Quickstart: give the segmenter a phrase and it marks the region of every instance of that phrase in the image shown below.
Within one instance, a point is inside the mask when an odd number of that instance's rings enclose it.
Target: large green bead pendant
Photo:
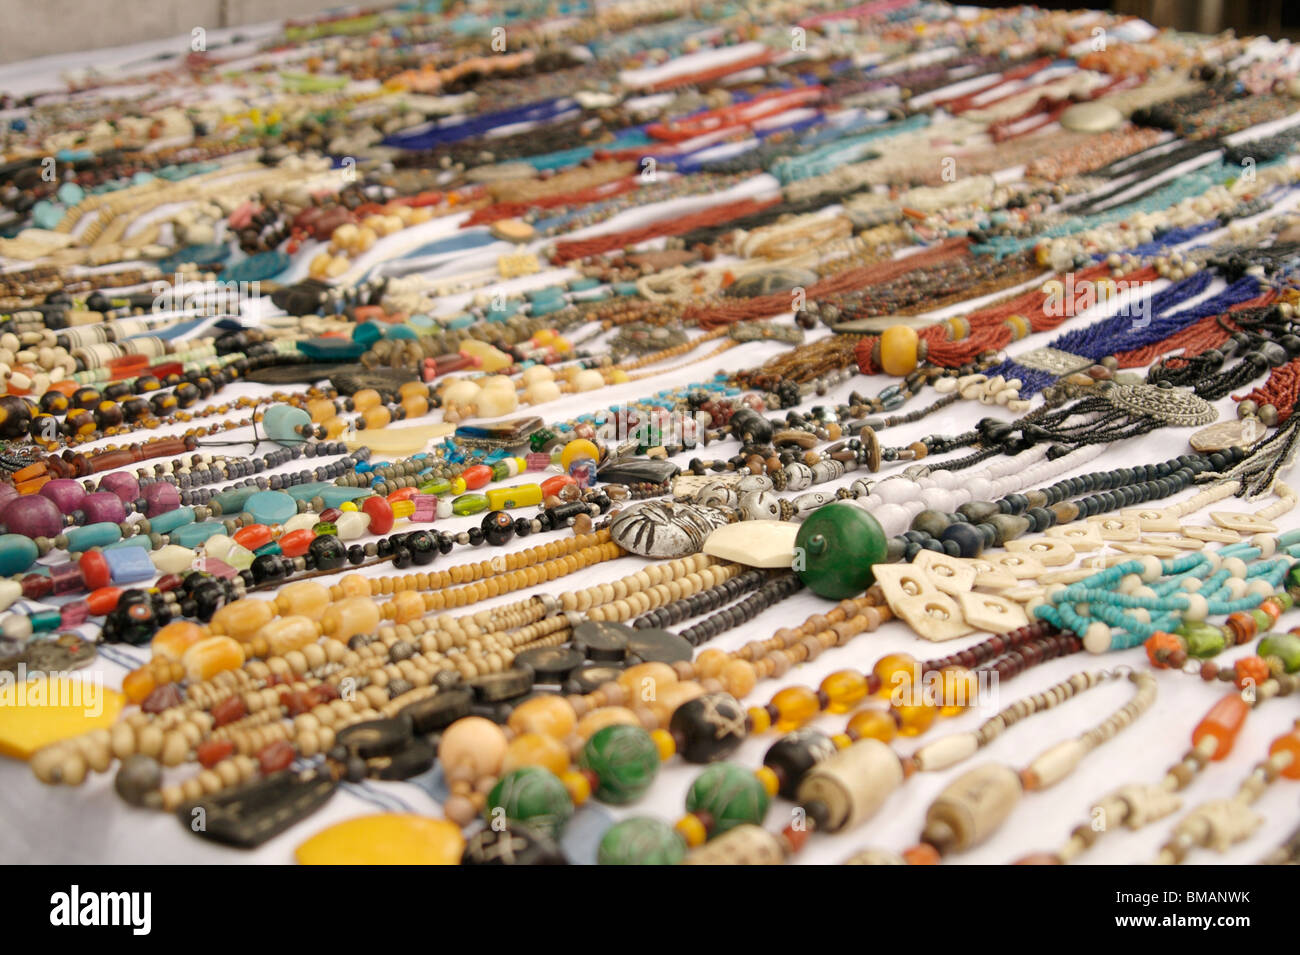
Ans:
[[[572,800],[562,782],[550,772],[538,767],[522,767],[502,776],[488,796],[484,814],[489,825],[522,822],[556,839],[574,811]]]
[[[804,584],[815,593],[825,598],[839,600],[860,596],[874,583],[873,566],[886,560],[888,549],[886,536],[880,524],[864,509],[848,503],[832,503],[815,510],[802,525],[797,535],[794,566]]]

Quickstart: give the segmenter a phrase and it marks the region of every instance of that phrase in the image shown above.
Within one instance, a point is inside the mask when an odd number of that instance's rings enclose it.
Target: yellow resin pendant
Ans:
[[[434,424],[402,428],[386,428],[345,433],[341,438],[350,452],[364,446],[385,455],[412,455],[426,450],[431,441],[454,434],[455,425],[444,422]]]
[[[459,863],[464,847],[464,839],[459,827],[450,822],[411,814],[377,814],[348,820],[317,833],[296,849],[296,860],[303,865],[454,865]]]
[[[25,761],[45,746],[102,728],[111,728],[125,703],[125,697],[120,693],[106,688],[99,682],[76,680],[66,677],[38,677],[19,683],[11,672],[0,673],[0,731],[0,754]]]

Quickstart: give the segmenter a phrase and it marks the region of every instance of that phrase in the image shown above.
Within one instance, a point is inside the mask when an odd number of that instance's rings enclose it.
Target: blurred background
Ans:
[[[0,31],[0,63],[11,63],[49,54],[72,52],[189,35],[194,28],[236,27],[346,8],[326,0],[0,0],[0,22],[7,28]],[[1104,8],[1141,17],[1157,25],[1211,34],[1229,28],[1241,34],[1262,34],[1274,37],[1300,38],[1300,3],[1295,0],[1107,0],[1060,2],[1044,0],[1036,5],[1053,9]],[[1008,7],[1021,4],[996,0],[975,0],[975,5]],[[393,0],[376,0],[375,6],[387,5]]]

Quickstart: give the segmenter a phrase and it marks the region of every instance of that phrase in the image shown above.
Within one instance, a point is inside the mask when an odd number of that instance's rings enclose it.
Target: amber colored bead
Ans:
[[[324,423],[337,414],[337,409],[333,401],[322,399],[317,399],[307,402],[307,410],[313,423],[319,424]]]
[[[766,732],[771,729],[772,723],[771,717],[766,707],[755,707],[747,708],[747,716],[751,729],[754,734],[761,734]]]
[[[887,374],[901,377],[909,374],[916,369],[918,361],[919,335],[914,329],[901,325],[897,325],[886,329],[880,338],[880,358],[882,370]]]
[[[910,865],[935,865],[940,864],[941,858],[937,850],[932,846],[926,843],[920,843],[905,850],[901,854],[904,860]]]
[[[156,681],[151,671],[146,666],[132,671],[123,680],[123,692],[129,701],[137,704],[143,702],[157,687]]]
[[[929,702],[920,701],[899,705],[892,705],[899,722],[899,734],[905,736],[915,736],[924,733],[934,722],[938,714],[938,708]]]
[[[1236,612],[1229,615],[1226,619],[1227,629],[1232,633],[1234,645],[1240,645],[1248,642],[1257,634],[1258,626],[1255,620],[1249,613]]]
[[[398,390],[398,396],[404,402],[413,397],[422,397],[427,398],[429,393],[428,386],[422,382],[416,381],[409,381],[402,384]]]
[[[617,681],[627,695],[630,707],[658,699],[659,691],[678,682],[677,674],[668,664],[655,662],[634,665],[626,669],[619,676]]]
[[[245,657],[244,651],[238,642],[226,636],[212,636],[199,641],[186,650],[181,661],[185,668],[187,677],[192,681],[201,681],[210,679],[218,673],[236,669],[244,663]]]
[[[234,745],[231,741],[223,739],[209,739],[200,743],[196,748],[196,755],[199,762],[204,768],[211,768],[233,754],[235,749]]]
[[[366,410],[382,405],[382,398],[376,390],[372,389],[363,389],[356,392],[352,397],[353,407],[356,411],[364,413]]]
[[[508,718],[507,725],[517,734],[534,733],[543,734],[556,739],[562,739],[572,731],[576,724],[576,716],[571,705],[561,697],[553,695],[543,695],[527,700],[515,707]]]
[[[816,692],[806,687],[796,686],[782,689],[774,695],[771,701],[777,712],[776,731],[782,733],[790,732],[817,716],[820,711],[820,702]]]
[[[555,736],[527,731],[517,736],[509,743],[502,768],[502,773],[508,773],[516,769],[530,766],[543,767],[558,776],[569,768],[570,756],[568,749]]]
[[[341,435],[348,430],[349,424],[348,420],[340,416],[336,415],[324,423],[327,438],[331,440],[337,439]]]
[[[747,661],[737,659],[729,662],[722,670],[719,676],[725,691],[738,699],[742,699],[750,693],[756,685],[758,677],[753,665]]]
[[[416,418],[421,417],[428,413],[429,407],[427,398],[422,395],[416,395],[403,399],[402,406],[405,411],[408,418]]]
[[[1281,775],[1288,779],[1300,779],[1300,730],[1296,730],[1279,737],[1270,745],[1269,753],[1270,757],[1284,751],[1291,753],[1292,761],[1281,771]]]
[[[281,615],[303,615],[317,621],[331,602],[329,589],[319,582],[307,580],[290,583],[280,589],[276,595],[275,606]],[[282,541],[286,538],[297,532],[290,532]]]
[[[618,706],[607,706],[592,710],[582,717],[576,725],[575,732],[578,737],[584,740],[588,739],[602,728],[614,725],[620,725],[641,726],[640,722],[634,712],[626,707]]]
[[[231,603],[219,609],[213,616],[209,625],[211,633],[215,635],[227,635],[242,641],[250,637],[273,619],[276,615],[274,604],[268,601],[245,598]]]
[[[819,689],[828,697],[827,713],[844,713],[854,709],[868,694],[868,682],[865,676],[853,670],[841,670],[828,675],[821,683]]]
[[[939,715],[946,717],[954,716],[978,702],[978,676],[974,671],[961,667],[947,667],[941,673],[941,697]]]
[[[881,682],[876,696],[888,699],[898,690],[907,691],[918,675],[919,668],[916,659],[908,654],[899,653],[884,656],[873,666],[873,672]]]
[[[898,724],[889,712],[876,709],[865,709],[852,716],[847,725],[847,733],[856,740],[871,738],[887,743],[893,740],[898,735]]]
[[[189,621],[179,620],[168,624],[158,630],[151,643],[153,656],[173,660],[180,660],[186,651],[206,635],[202,627]]]
[[[383,405],[378,405],[368,409],[361,415],[367,429],[374,430],[382,429],[390,423],[391,419],[391,413],[387,407]]]
[[[1194,729],[1192,736],[1193,747],[1198,747],[1206,735],[1217,739],[1218,745],[1210,759],[1220,761],[1229,755],[1250,710],[1250,706],[1239,694],[1235,693],[1220,699]]]

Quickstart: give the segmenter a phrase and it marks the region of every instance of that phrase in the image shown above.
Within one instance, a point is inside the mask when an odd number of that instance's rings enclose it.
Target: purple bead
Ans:
[[[68,629],[80,626],[89,619],[89,607],[83,602],[75,602],[64,605],[61,609],[61,628]]]
[[[11,485],[7,484],[0,484],[0,514],[4,513],[8,504],[21,496],[17,489]]]
[[[30,538],[43,537],[53,538],[61,533],[64,527],[63,517],[58,506],[49,498],[37,494],[22,497],[9,503],[4,512],[4,520],[9,533],[19,534]]]
[[[63,514],[70,514],[81,507],[82,502],[86,496],[86,492],[84,488],[78,481],[70,479],[52,479],[42,486],[38,493],[42,496],[52,500]]]
[[[146,515],[152,517],[174,510],[180,506],[180,494],[176,486],[168,482],[159,481],[145,488],[143,494],[147,506]]]
[[[80,570],[79,564],[75,562],[69,562],[65,564],[50,566],[50,575],[53,585],[53,593],[57,595],[83,590],[86,586]]]
[[[124,502],[132,502],[140,498],[140,485],[136,478],[128,472],[119,471],[107,474],[102,477],[99,484],[100,491],[113,493]]]
[[[80,509],[85,516],[85,523],[89,524],[102,522],[123,523],[127,516],[124,503],[117,495],[110,492],[99,491],[87,495],[82,502]]]

